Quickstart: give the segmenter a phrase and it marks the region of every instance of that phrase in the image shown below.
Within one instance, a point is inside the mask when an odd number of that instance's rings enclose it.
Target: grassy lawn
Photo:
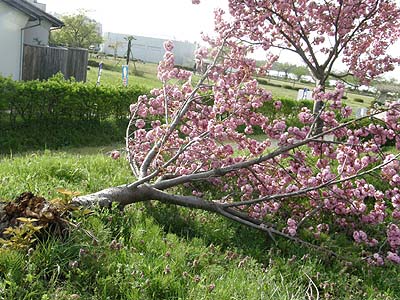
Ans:
[[[400,292],[400,280],[397,275],[398,267],[369,268],[364,264],[349,266],[283,240],[278,240],[278,244],[274,244],[261,233],[239,226],[212,214],[176,208],[155,203],[149,207],[141,204],[132,205],[122,213],[117,209],[103,211],[93,210],[91,214],[75,213],[69,219],[80,225],[61,238],[54,235],[43,235],[30,250],[0,248],[0,299],[218,299],[319,299],[351,299],[397,299]],[[124,160],[115,161],[110,159],[106,153],[112,148],[97,147],[55,152],[48,151],[0,158],[0,198],[10,199],[24,191],[32,191],[49,199],[63,196],[55,190],[60,188],[83,193],[93,192],[108,186],[126,183],[132,177]]]
[[[134,64],[130,61],[129,70],[129,84],[136,84],[145,86],[150,88],[157,87],[161,87],[161,82],[157,78],[157,64],[151,63],[144,63],[136,62],[136,75],[134,69]],[[114,60],[113,58],[106,58],[102,61],[113,70],[104,69],[102,72],[101,84],[122,85],[122,65],[126,63],[126,61],[121,59]],[[87,74],[87,83],[96,83],[98,75],[98,68],[94,67],[90,67]]]

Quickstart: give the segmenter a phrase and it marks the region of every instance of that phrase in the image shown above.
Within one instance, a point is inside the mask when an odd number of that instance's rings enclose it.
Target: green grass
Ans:
[[[45,237],[29,251],[25,250],[0,249],[0,299],[189,299],[316,299],[317,289],[321,299],[398,299],[400,284],[397,267],[370,268],[364,264],[347,266],[324,255],[280,239],[276,245],[260,233],[240,226],[212,214],[153,203],[150,207],[140,204],[132,205],[122,213],[117,209],[101,211],[96,210],[90,215],[74,214],[72,220],[80,226],[63,239],[52,236]],[[0,158],[0,198],[10,199],[25,191],[30,190],[49,199],[59,197],[57,187],[88,194],[111,185],[118,185],[133,179],[124,160],[112,161],[106,153],[112,148],[96,148],[72,149],[67,151],[55,152],[48,151]],[[312,292],[313,298],[306,296]],[[89,230],[96,241],[88,234]]]
[[[52,152],[49,150],[11,157],[7,155],[0,159],[1,164],[0,171],[0,198],[7,199],[12,199],[16,196],[25,191],[31,191],[38,195],[53,198],[57,196],[56,188],[65,188],[82,193],[86,193],[107,187],[112,182],[115,184],[121,184],[132,178],[127,166],[123,160],[113,161],[107,154],[113,149],[110,147],[94,148],[88,147],[86,148],[72,149],[68,152]],[[96,173],[99,177],[92,177]]]
[[[129,84],[135,84],[144,86],[148,88],[161,87],[161,82],[157,78],[157,64],[151,63],[136,63],[136,76],[134,70],[134,66],[132,62],[130,62],[129,69]],[[111,70],[103,70],[101,78],[101,84],[122,85],[122,65],[126,63],[124,60],[119,59],[115,60],[112,58],[106,58],[102,61],[113,69]],[[94,67],[90,67],[87,73],[87,83],[96,83],[98,76],[98,68]]]

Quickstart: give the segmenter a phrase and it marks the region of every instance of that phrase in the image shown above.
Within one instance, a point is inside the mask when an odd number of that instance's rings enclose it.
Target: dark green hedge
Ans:
[[[313,101],[309,100],[294,100],[289,98],[277,97],[271,101],[265,102],[263,106],[258,110],[260,112],[271,120],[278,119],[285,119],[288,126],[296,126],[301,127],[304,125],[298,121],[298,115],[300,112],[302,107],[306,107],[313,111]],[[279,110],[275,109],[274,104],[276,101],[280,101],[283,104]]]
[[[269,81],[266,79],[258,78],[256,79],[259,84],[267,85],[277,87],[282,87],[282,85],[280,84],[274,83],[270,81]]]
[[[19,153],[23,152],[50,149],[54,150],[66,147],[80,147],[103,146],[115,143],[122,143],[124,140],[127,120],[109,120],[100,122],[92,120],[75,121],[63,120],[53,121],[55,120],[47,120],[31,122],[16,121],[14,124],[0,119],[0,127],[1,131],[0,138],[0,155],[5,154]]]
[[[112,71],[121,72],[123,66],[117,63],[112,64],[112,63],[107,62],[103,62],[103,70],[108,70]],[[88,66],[98,68],[99,66],[99,62],[94,60],[88,60]]]
[[[3,120],[6,113],[12,122],[16,120],[28,121],[39,120],[60,120],[62,119],[74,121],[91,120],[101,121],[109,118],[120,119],[125,119],[128,115],[129,105],[137,100],[138,96],[149,93],[148,89],[140,86],[132,86],[128,87],[118,86],[109,86],[105,85],[97,86],[63,79],[62,75],[57,75],[46,81],[33,81],[19,82],[6,78],[0,77],[0,111],[3,111]]]
[[[63,79],[59,74],[47,81],[35,81],[17,82],[7,78],[0,78],[0,154],[47,149],[56,149],[67,146],[77,147],[84,146],[98,146],[123,141],[128,120],[130,104],[137,101],[138,96],[149,93],[149,89],[139,86],[131,86],[127,87],[87,84]]]
[[[52,149],[67,146],[100,145],[123,140],[127,120],[129,105],[137,100],[138,96],[149,93],[149,89],[139,86],[124,87],[120,86],[98,86],[72,81],[66,81],[61,75],[57,75],[46,81],[37,81],[17,82],[10,79],[0,77],[0,125],[2,133],[0,139],[0,153],[8,153],[12,151],[22,151],[48,148]],[[302,107],[306,106],[312,110],[313,101],[299,101],[283,98],[278,98],[263,104],[265,105],[258,110],[270,119],[284,118],[289,126],[300,126],[297,116]],[[282,107],[279,111],[274,108],[274,101],[282,101]],[[255,133],[261,133],[261,129],[256,128]]]
[[[300,112],[302,107],[307,107],[312,111],[314,102],[309,100],[301,100],[297,101],[289,98],[276,97],[272,100],[264,103],[264,105],[256,111],[260,113],[269,118],[270,121],[277,119],[284,119],[286,123],[287,127],[303,127],[304,125],[299,121],[298,116]],[[257,135],[264,134],[261,128],[256,125],[253,129],[253,134]],[[282,103],[281,107],[278,111],[273,104],[277,101],[279,101]],[[240,125],[238,129],[240,132],[244,132],[244,125]]]

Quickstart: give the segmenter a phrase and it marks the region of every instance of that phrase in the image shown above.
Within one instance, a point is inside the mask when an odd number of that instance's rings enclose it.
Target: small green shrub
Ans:
[[[259,84],[267,85],[276,87],[280,87],[278,88],[282,87],[282,85],[277,83],[272,83],[274,82],[269,81],[266,79],[260,78],[258,78],[256,79]]]
[[[300,100],[298,101],[293,99],[287,98],[276,98],[272,101],[266,102],[259,110],[263,115],[267,116],[270,120],[279,119],[285,119],[286,123],[288,127],[293,126],[302,126],[298,119],[298,114],[301,110],[302,107],[306,107],[312,110],[313,108],[313,101],[307,100]],[[275,109],[274,104],[275,101],[280,101],[282,104],[281,108],[278,110]]]
[[[354,100],[355,102],[364,103],[364,99],[359,98],[355,98]]]
[[[298,88],[292,85],[288,85],[286,84],[282,86],[283,88],[293,90],[298,90]]]
[[[181,65],[175,65],[176,68],[184,70],[191,71],[193,72],[195,70],[193,69],[195,68]]]
[[[88,66],[93,67],[98,67],[99,66],[99,62],[98,62],[94,60],[88,60]]]
[[[268,85],[269,84],[268,80],[260,78],[258,78],[256,79],[259,84]]]

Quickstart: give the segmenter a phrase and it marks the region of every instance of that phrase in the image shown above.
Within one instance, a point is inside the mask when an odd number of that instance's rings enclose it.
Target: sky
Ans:
[[[47,11],[51,13],[67,14],[72,13],[76,13],[78,9],[85,9],[90,17],[101,23],[103,27],[103,32],[113,32],[127,34],[173,39],[193,42],[200,41],[200,32],[212,32],[213,26],[213,12],[216,7],[227,7],[226,0],[205,0],[199,5],[193,5],[191,0],[116,0],[109,1],[89,0],[38,0],[47,5]]]
[[[75,13],[80,9],[86,10],[86,14],[93,19],[102,24],[103,32],[112,32],[133,35],[153,37],[193,42],[201,42],[201,32],[209,33],[213,33],[213,12],[215,8],[222,8],[227,12],[227,0],[202,0],[200,5],[193,5],[191,0],[114,0],[110,1],[90,0],[39,0],[38,2],[45,3],[47,7],[47,12],[62,14],[71,14]],[[281,55],[280,61],[296,64],[302,64],[300,59],[294,54],[287,52]],[[400,67],[393,72],[389,73],[384,77],[389,78],[394,78],[400,81]],[[400,45],[400,41],[391,49],[393,53],[399,53]],[[264,57],[262,53],[258,53],[256,59],[262,59]]]

